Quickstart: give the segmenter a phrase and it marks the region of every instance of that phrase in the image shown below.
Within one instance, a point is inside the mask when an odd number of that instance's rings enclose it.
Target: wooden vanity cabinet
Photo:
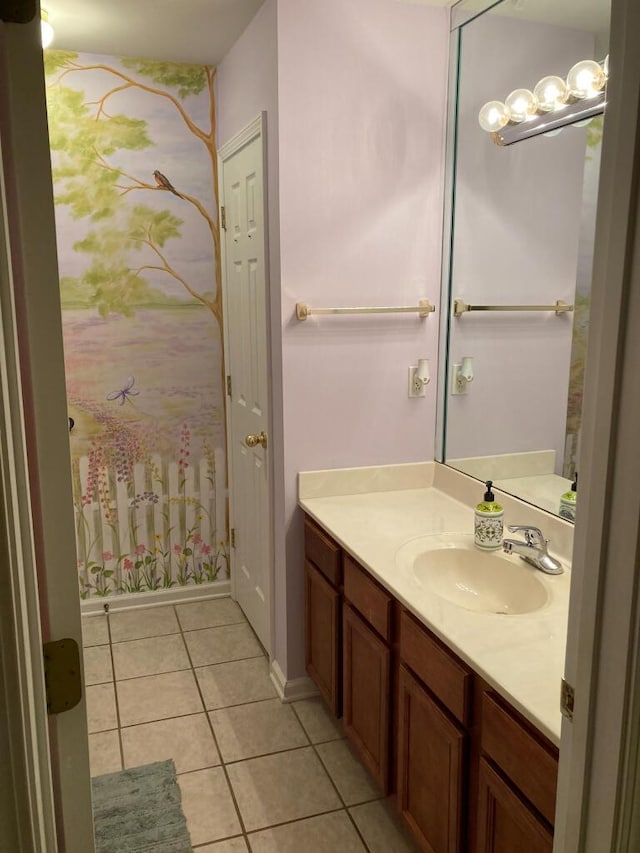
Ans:
[[[391,653],[389,648],[346,602],[343,609],[343,728],[371,774],[386,795],[389,790],[391,678]]]
[[[341,593],[342,577],[342,552],[338,545],[309,519],[305,519],[305,658],[306,668],[332,712],[339,718],[342,713],[342,597]]]
[[[468,758],[468,734],[466,727],[469,721],[472,674],[434,637],[405,610],[400,618],[400,669],[399,680],[397,801],[401,814],[422,850],[432,853],[462,853],[466,848]]]
[[[486,686],[481,695],[480,752],[477,789],[476,840],[475,853],[506,853],[515,849],[520,853],[552,853],[558,761],[558,749],[551,744],[499,696]]]
[[[305,519],[306,669],[335,715],[343,717],[344,730],[384,794],[395,791],[397,807],[420,849],[426,853],[551,853],[559,750],[431,632],[309,518]]]
[[[439,705],[428,692],[401,663],[399,678],[398,759],[397,801],[402,816],[422,849],[431,853],[459,853],[463,850],[466,778],[466,733]]]
[[[343,723],[346,733],[384,794],[390,790],[392,683],[391,640],[393,598],[345,553],[344,560],[343,655]]]
[[[476,853],[552,853],[553,843],[553,835],[547,825],[539,819],[527,804],[504,778],[495,771],[486,759],[481,757],[478,776],[478,796],[477,835]]]

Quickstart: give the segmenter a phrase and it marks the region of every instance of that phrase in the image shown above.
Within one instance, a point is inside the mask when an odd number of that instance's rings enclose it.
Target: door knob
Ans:
[[[267,447],[267,435],[263,430],[259,435],[251,434],[247,435],[245,439],[246,445],[251,448],[255,447],[259,444],[266,449]]]

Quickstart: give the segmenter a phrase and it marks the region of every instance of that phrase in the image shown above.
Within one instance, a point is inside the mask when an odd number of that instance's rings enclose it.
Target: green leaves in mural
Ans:
[[[597,116],[589,123],[586,130],[587,138],[587,152],[586,159],[591,161],[592,157],[590,152],[598,148],[602,142],[604,126],[604,116]]]
[[[205,67],[198,65],[181,64],[145,59],[123,59],[122,64],[127,68],[142,76],[150,79],[157,84],[177,89],[180,97],[184,98],[189,95],[198,94],[207,86],[207,79]]]
[[[129,219],[129,236],[132,244],[142,244],[150,241],[160,247],[164,247],[167,240],[180,236],[180,228],[182,221],[166,210],[158,211],[141,204],[133,207]]]
[[[102,224],[76,243],[75,249],[92,257],[89,266],[79,278],[65,277],[61,285],[63,304],[96,304],[102,315],[114,312],[129,314],[137,305],[178,301],[152,288],[143,273],[168,276],[195,301],[207,307],[220,324],[222,313],[220,273],[220,237],[215,217],[201,200],[189,194],[175,193],[204,219],[212,239],[216,289],[214,294],[197,292],[165,252],[168,242],[181,236],[183,221],[168,211],[132,202],[143,193],[168,191],[151,169],[143,177],[127,172],[118,153],[144,150],[153,146],[146,121],[123,113],[111,114],[110,108],[123,102],[111,99],[120,93],[133,89],[176,113],[186,133],[204,145],[210,159],[213,190],[217,196],[217,161],[213,96],[214,68],[142,59],[124,59],[114,64],[68,51],[47,51],[45,56],[51,148],[55,155],[53,174],[57,204],[67,206],[72,217]],[[182,102],[185,97],[209,90],[211,128],[196,125]],[[64,81],[83,81],[83,75],[98,73],[99,94],[88,97],[85,91],[66,85]],[[141,250],[140,267],[132,263],[132,250]]]
[[[96,307],[100,315],[104,317],[113,312],[132,317],[136,306],[155,304],[167,304],[172,301],[163,293],[151,287],[145,279],[129,268],[128,264],[117,257],[111,263],[100,257],[95,257],[89,267],[79,278],[65,277],[61,278],[61,300],[64,307]]]
[[[61,296],[63,304],[95,306],[103,317],[114,311],[130,316],[136,306],[154,304],[168,304],[175,301],[150,285],[142,273],[148,270],[167,272],[165,259],[159,251],[169,239],[180,236],[181,220],[166,211],[159,211],[143,205],[135,205],[121,219],[122,225],[106,225],[90,231],[86,237],[74,244],[74,250],[93,256],[90,265],[79,278],[65,277],[61,282]],[[132,268],[129,254],[132,249],[138,251],[145,247],[149,248],[156,256],[158,263],[144,264],[137,268]]]
[[[83,93],[67,87],[58,86],[48,99],[50,143],[52,151],[57,152],[56,165],[53,170],[57,203],[69,205],[73,218],[88,217],[94,221],[111,217],[119,205],[121,193],[120,181],[122,173],[104,159],[120,150],[142,150],[153,145],[147,133],[146,122],[121,115],[105,116],[98,122],[91,114]]]
[[[56,50],[46,50],[44,53],[44,65],[45,75],[49,76],[58,71],[60,71],[78,59],[78,54],[72,51]]]

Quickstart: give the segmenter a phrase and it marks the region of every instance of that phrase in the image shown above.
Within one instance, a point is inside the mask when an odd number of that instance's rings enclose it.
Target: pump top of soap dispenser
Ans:
[[[496,502],[494,494],[492,490],[493,481],[489,480],[485,482],[486,490],[483,501],[476,506],[476,511],[482,513],[503,513],[503,508],[500,504]]]

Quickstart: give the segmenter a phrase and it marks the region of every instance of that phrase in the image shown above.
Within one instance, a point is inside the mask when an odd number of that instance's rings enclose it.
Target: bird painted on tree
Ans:
[[[166,176],[158,170],[154,170],[153,175],[157,184],[159,188],[167,190],[179,197],[182,198],[184,197],[174,188],[172,184]]]

